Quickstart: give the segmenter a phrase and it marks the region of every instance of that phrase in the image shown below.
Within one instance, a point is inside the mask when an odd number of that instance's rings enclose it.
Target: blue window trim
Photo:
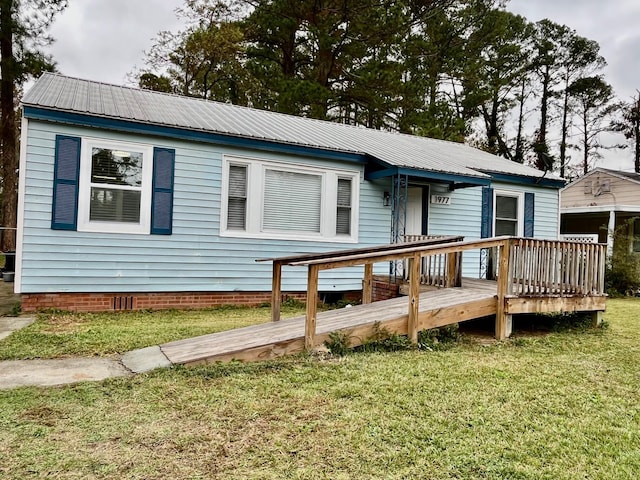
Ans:
[[[56,230],[68,230],[73,231],[77,230],[78,208],[79,183],[80,171],[81,138],[79,137],[64,135],[56,135],[55,142],[55,156],[52,202],[51,229]],[[59,146],[61,140],[69,140],[74,141],[77,145],[76,157],[72,160],[76,162],[76,174],[75,179],[62,179],[58,178]],[[72,185],[75,189],[75,195],[73,209],[73,222],[69,223],[57,222],[55,215],[57,204],[57,189],[60,184]]]
[[[299,155],[306,155],[324,159],[364,163],[368,162],[367,156],[363,154],[336,151],[317,148],[235,136],[149,124],[140,123],[132,121],[93,116],[33,107],[23,106],[23,116],[31,119],[64,123],[80,126],[121,131],[129,133],[167,137],[183,140],[217,144],[228,146]]]
[[[154,147],[153,158],[152,190],[151,209],[151,216],[150,233],[156,235],[172,235],[173,206],[173,199],[175,172],[175,150],[173,149],[158,147]],[[168,215],[169,217],[169,228],[161,228],[156,226],[155,219],[155,211],[156,193],[167,193],[171,194],[171,198]],[[171,154],[171,167],[170,186],[167,188],[162,188],[157,185],[157,176],[159,172],[159,165],[157,165],[157,157],[161,152],[165,152]]]

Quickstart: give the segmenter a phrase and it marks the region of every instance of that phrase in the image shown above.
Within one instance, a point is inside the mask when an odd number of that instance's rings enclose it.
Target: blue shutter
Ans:
[[[151,234],[171,235],[172,231],[173,194],[174,180],[175,149],[154,148],[153,169],[152,203],[151,226]]]
[[[534,224],[535,202],[535,197],[534,193],[526,192],[524,200],[524,237],[534,237]]]
[[[482,199],[481,234],[481,238],[487,238],[492,236],[493,226],[493,204],[494,192],[493,188],[487,187],[482,188]]]
[[[80,164],[81,138],[57,135],[55,143],[55,155],[53,189],[51,229],[60,230],[77,230],[77,223],[78,191]]]

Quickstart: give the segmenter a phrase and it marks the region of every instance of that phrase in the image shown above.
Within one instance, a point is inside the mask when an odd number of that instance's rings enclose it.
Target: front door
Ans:
[[[425,198],[428,198],[428,187],[409,187],[408,192],[405,231],[405,235],[427,235],[426,206]]]

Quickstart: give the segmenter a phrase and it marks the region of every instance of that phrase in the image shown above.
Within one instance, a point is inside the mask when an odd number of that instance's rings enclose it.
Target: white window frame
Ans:
[[[359,197],[360,189],[360,171],[318,167],[295,163],[288,163],[249,157],[225,155],[223,159],[221,194],[221,207],[220,236],[227,237],[325,242],[357,243],[358,239]],[[268,168],[288,172],[322,176],[320,233],[286,231],[282,230],[267,230],[262,225],[264,205],[264,173]],[[245,230],[227,229],[229,173],[229,165],[242,165],[247,167],[247,194]],[[351,201],[351,231],[349,235],[336,233],[337,213],[337,190],[338,178],[352,180]]]
[[[493,207],[492,236],[495,236],[497,216],[496,214],[497,206],[497,196],[517,198],[517,228],[516,237],[524,237],[524,192],[520,192],[504,190],[494,190]]]
[[[82,137],[82,141],[80,165],[78,211],[77,230],[82,232],[150,234],[152,185],[153,163],[153,146],[145,144]],[[142,167],[142,182],[140,206],[140,219],[139,223],[125,222],[90,221],[91,176],[92,160],[92,152],[93,148],[141,152],[143,156]],[[108,184],[104,184],[107,189]]]

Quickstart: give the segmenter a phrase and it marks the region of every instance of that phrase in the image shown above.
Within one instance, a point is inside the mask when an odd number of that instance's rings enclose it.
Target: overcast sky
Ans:
[[[70,6],[56,19],[51,32],[57,41],[50,49],[61,73],[82,78],[123,85],[127,80],[127,74],[143,65],[144,51],[150,48],[157,33],[162,30],[175,31],[181,27],[174,10],[183,5],[183,0],[70,0]],[[508,9],[524,16],[531,21],[547,18],[575,29],[581,35],[599,42],[602,53],[608,63],[605,73],[607,81],[612,84],[617,95],[627,101],[640,87],[640,0],[513,0],[509,0]],[[607,154],[608,167],[632,170],[631,150]]]

